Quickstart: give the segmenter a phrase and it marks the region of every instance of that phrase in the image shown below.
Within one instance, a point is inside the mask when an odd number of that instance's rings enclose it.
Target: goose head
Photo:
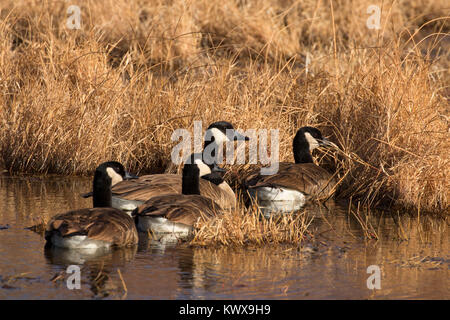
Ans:
[[[211,124],[207,129],[205,135],[205,144],[213,142],[216,142],[216,144],[220,144],[229,141],[248,141],[250,138],[240,133],[234,128],[232,124],[226,121],[219,121]]]
[[[319,147],[329,147],[335,145],[328,140],[329,139],[324,138],[322,134],[319,129],[310,126],[306,126],[299,129],[296,134],[293,141],[293,151],[294,155],[295,163],[313,163],[311,152],[315,149]]]
[[[247,141],[251,139],[249,137],[242,134],[234,128],[232,124],[226,121],[219,121],[211,124],[207,129],[204,138],[204,147],[203,152],[204,156],[203,158],[206,163],[216,163],[216,154],[215,149],[219,146],[223,146],[224,143],[232,141]]]
[[[109,161],[103,163],[96,168],[93,181],[93,207],[110,207],[112,195],[111,194],[111,187],[121,181],[130,179],[134,179],[138,178],[138,177],[126,171],[123,165],[116,161]]]

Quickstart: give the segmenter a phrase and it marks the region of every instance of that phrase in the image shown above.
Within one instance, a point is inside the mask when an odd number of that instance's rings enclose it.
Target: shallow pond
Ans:
[[[161,299],[450,299],[449,270],[450,266],[448,222],[425,217],[415,218],[388,213],[370,213],[368,219],[361,213],[362,224],[347,208],[330,204],[326,207],[309,208],[308,212],[314,219],[309,231],[315,236],[301,247],[289,246],[274,246],[241,249],[219,248],[192,248],[185,244],[168,245],[143,239],[137,248],[107,252],[92,257],[85,253],[62,250],[44,250],[43,236],[24,228],[34,225],[43,216],[50,216],[67,210],[91,206],[90,200],[80,198],[80,193],[90,189],[90,178],[36,177],[18,177],[0,176],[0,299],[88,299],[92,298]],[[66,272],[69,265],[79,266],[81,280],[80,289],[68,289],[67,282],[74,274]],[[380,289],[369,289],[367,284],[375,284],[376,270],[380,270]],[[366,272],[370,265],[376,265],[374,274]],[[378,236],[378,240],[371,239],[374,234]],[[367,220],[370,230],[365,230]]]

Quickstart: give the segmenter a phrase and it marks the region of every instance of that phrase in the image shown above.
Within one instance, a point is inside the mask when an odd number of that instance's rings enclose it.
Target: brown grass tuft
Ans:
[[[239,201],[238,206],[235,210],[225,211],[224,214],[208,220],[200,220],[197,224],[194,234],[194,239],[189,243],[192,245],[211,245],[240,246],[274,244],[294,244],[299,246],[304,239],[307,229],[313,218],[308,218],[305,211],[299,212],[292,214],[273,215],[269,218],[264,217],[257,205],[253,204],[247,208]]]

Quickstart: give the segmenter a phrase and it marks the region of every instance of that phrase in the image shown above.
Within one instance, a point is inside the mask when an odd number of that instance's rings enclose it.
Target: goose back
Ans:
[[[134,201],[141,201],[143,202],[151,198],[164,195],[173,194],[182,194],[182,176],[174,174],[156,174],[154,175],[146,175],[134,180],[123,181],[113,187],[112,190],[113,197],[118,197],[122,199]],[[226,182],[219,185],[210,182],[204,179],[199,179],[200,187],[200,194],[215,201],[221,208],[234,208],[236,204],[236,198],[233,191]]]
[[[111,246],[115,246],[119,247],[137,244],[138,240],[138,234],[132,218],[118,209],[110,208],[89,208],[71,211],[54,216],[48,224],[45,233],[45,239],[50,242],[53,236],[57,236],[61,238],[65,238],[75,236],[85,236],[91,240],[105,243]]]
[[[304,193],[307,199],[314,198],[327,198],[334,190],[336,183],[336,178],[324,169],[312,163],[291,163],[283,162],[279,164],[279,172],[273,175],[261,175],[259,168],[250,173],[245,181],[246,188],[255,189],[262,187],[280,187],[298,191]]]
[[[211,199],[200,195],[169,194],[171,195],[158,196],[148,200],[133,212],[133,215],[137,215],[140,217],[162,217],[176,223],[186,224],[184,225],[192,226],[197,222],[199,218],[205,218],[205,219],[213,217],[217,214],[221,213],[222,209],[219,205]]]

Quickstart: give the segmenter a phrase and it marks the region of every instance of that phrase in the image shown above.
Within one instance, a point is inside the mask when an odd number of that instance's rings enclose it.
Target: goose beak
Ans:
[[[234,131],[234,139],[232,140],[237,141],[249,141],[250,139],[249,137],[242,134],[235,130]]]
[[[323,138],[322,140],[318,140],[319,142],[319,146],[322,147],[333,147],[333,148],[337,146],[332,142],[327,139],[328,138]]]
[[[82,194],[80,195],[84,198],[88,198],[93,196],[93,192],[89,192],[87,193]]]
[[[215,163],[214,164],[212,169],[212,173],[213,172],[225,173],[226,171],[227,170],[220,167]]]
[[[139,177],[126,171],[125,170],[124,180],[136,179],[140,178]]]

